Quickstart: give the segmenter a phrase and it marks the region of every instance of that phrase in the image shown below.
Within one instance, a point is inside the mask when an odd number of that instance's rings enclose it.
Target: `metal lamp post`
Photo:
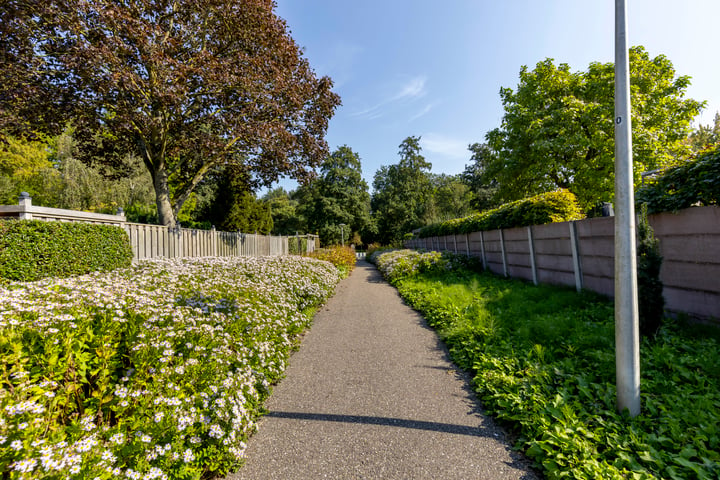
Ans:
[[[344,246],[344,226],[346,226],[347,225],[343,223],[339,224],[339,225],[341,229],[341,245]]]
[[[625,0],[615,0],[615,200],[615,327],[617,406],[620,411],[627,409],[632,417],[640,414],[639,318],[636,273],[637,268],[635,234],[635,222],[630,101],[629,62]]]

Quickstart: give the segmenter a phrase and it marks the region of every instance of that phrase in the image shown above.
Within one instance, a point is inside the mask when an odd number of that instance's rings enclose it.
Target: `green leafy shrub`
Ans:
[[[404,249],[399,250],[376,250],[370,256],[370,261],[375,264],[388,281],[393,284],[403,279],[422,273],[437,273],[446,272],[462,268],[478,270],[482,267],[477,259],[448,252],[438,252],[434,251],[426,252]]]
[[[676,167],[669,169],[660,177],[639,189],[636,195],[637,204],[648,204],[648,213],[672,212],[698,205],[717,205],[720,201],[720,146],[716,145],[711,149],[702,153],[698,154],[696,158]]]
[[[637,254],[638,260],[637,273],[639,308],[639,325],[642,335],[655,335],[661,324],[664,313],[663,285],[660,279],[660,274],[663,258],[660,252],[659,241],[655,238],[653,230],[648,221],[647,205],[642,204],[638,225],[638,243]]]
[[[308,254],[309,257],[321,260],[328,261],[337,267],[341,272],[343,276],[347,276],[354,269],[356,262],[356,255],[355,250],[348,246],[332,246],[334,247],[319,249]]]
[[[582,219],[584,217],[574,195],[566,190],[558,190],[503,205],[497,208],[463,218],[451,220],[422,228],[419,233],[420,238],[447,235],[519,227]]]
[[[19,281],[32,281],[48,277],[65,277],[97,271],[106,271],[129,266],[132,260],[132,251],[127,234],[121,227],[82,223],[50,222],[18,220],[0,221],[0,278]]]
[[[288,241],[289,253],[294,255],[298,255],[307,252],[307,247],[308,241],[306,237],[289,236]]]
[[[339,279],[337,269],[328,263],[302,256],[165,259],[139,262],[129,268],[62,279],[46,279],[0,287],[0,433],[0,470],[5,478],[91,479],[96,478],[205,479],[223,476],[243,461],[247,437],[252,433],[272,384],[280,378],[300,334],[310,324],[312,309],[331,295]]]

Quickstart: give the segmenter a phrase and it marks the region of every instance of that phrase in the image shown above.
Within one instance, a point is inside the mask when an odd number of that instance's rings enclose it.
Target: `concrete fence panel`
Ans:
[[[577,233],[582,267],[583,283],[584,287],[605,295],[614,296],[614,217],[601,217],[576,222]]]
[[[575,284],[569,222],[563,222],[536,226],[533,227],[533,232],[535,251],[535,260],[538,272],[538,283],[550,283],[550,284],[571,286]]]
[[[698,316],[720,318],[720,207],[709,206],[686,209],[676,213],[664,213],[649,216],[649,220],[659,241],[663,262],[661,272],[661,280],[664,286],[663,292],[667,309],[677,312],[686,312]]]
[[[605,217],[535,226],[420,239],[413,244],[429,250],[445,250],[468,254],[482,259],[485,267],[494,273],[544,283],[574,286],[579,290],[583,288],[614,297],[614,217]],[[659,243],[663,259],[661,278],[664,287],[663,293],[668,311],[720,321],[720,206],[692,207],[676,213],[665,213],[648,216]]]
[[[492,231],[483,232],[483,243],[486,268],[494,273],[501,275],[505,275],[506,266],[504,252],[504,248],[502,240],[502,230],[490,230]]]
[[[528,238],[528,231],[526,227],[509,229],[503,231],[504,246],[507,268],[507,275],[511,277],[532,281],[533,276],[530,246]]]

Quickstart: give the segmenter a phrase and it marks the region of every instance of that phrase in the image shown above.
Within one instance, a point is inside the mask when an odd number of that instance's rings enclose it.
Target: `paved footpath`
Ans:
[[[464,375],[451,365],[446,351],[420,315],[404,304],[394,288],[384,282],[375,267],[365,262],[359,262],[351,276],[340,283],[335,294],[318,313],[299,350],[293,354],[284,379],[276,386],[266,405],[270,413],[260,420],[258,432],[248,440],[246,465],[227,479],[489,479],[539,479],[528,467],[528,462],[510,448],[503,431],[482,413]]]

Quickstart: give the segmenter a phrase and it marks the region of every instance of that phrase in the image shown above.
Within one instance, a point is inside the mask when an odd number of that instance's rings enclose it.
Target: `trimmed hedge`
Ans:
[[[648,213],[673,212],[696,205],[706,206],[720,204],[720,145],[716,145],[713,149],[701,153],[694,160],[690,160],[683,165],[669,169],[654,182],[640,188],[636,195],[636,203],[648,205]]]
[[[115,226],[81,223],[49,222],[30,220],[0,220],[0,278],[18,281],[33,281],[49,277],[65,277],[84,274],[95,271],[107,271],[131,265],[133,255],[127,234],[122,228]]]
[[[462,218],[447,221],[422,228],[419,233],[419,238],[510,228],[582,219],[584,216],[577,202],[575,195],[565,189],[556,191],[505,204],[497,208]]]

